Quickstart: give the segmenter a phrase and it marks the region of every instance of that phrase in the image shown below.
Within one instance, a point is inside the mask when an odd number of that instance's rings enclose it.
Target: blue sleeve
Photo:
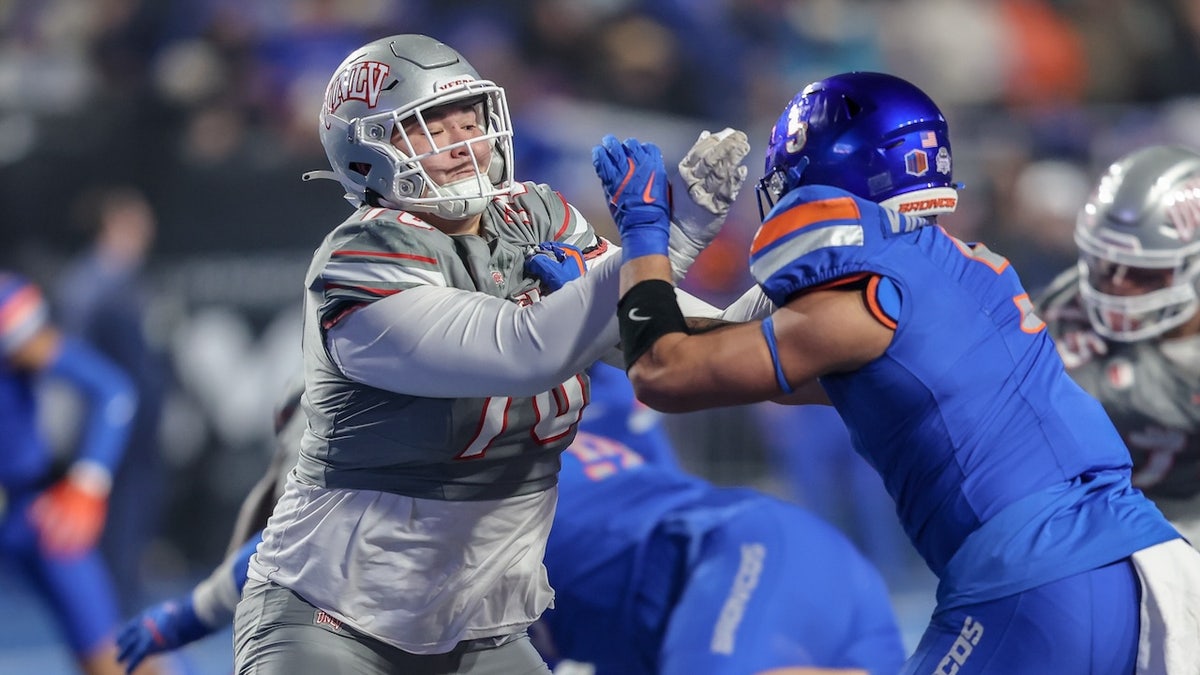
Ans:
[[[87,401],[88,414],[81,436],[76,460],[91,460],[114,472],[124,451],[137,403],[137,396],[132,382],[126,374],[88,344],[76,338],[64,336],[59,352],[46,370],[47,374],[70,381]]]
[[[893,322],[897,322],[899,319],[902,301],[900,292],[894,281],[884,275],[880,280],[876,292],[876,298],[879,307]]]

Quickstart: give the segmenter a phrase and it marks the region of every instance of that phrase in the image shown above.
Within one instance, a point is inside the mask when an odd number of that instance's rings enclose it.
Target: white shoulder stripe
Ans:
[[[751,263],[751,273],[756,280],[765,281],[797,259],[823,248],[850,246],[862,246],[864,242],[864,233],[862,225],[832,225],[801,232],[756,257]]]
[[[366,283],[389,283],[431,285],[441,287],[447,287],[446,278],[440,270],[405,266],[401,264],[357,261],[352,262],[331,260],[323,269],[322,276],[326,281],[360,285]]]

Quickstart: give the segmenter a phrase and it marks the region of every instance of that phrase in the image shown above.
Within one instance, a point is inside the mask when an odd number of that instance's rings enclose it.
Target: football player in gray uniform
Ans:
[[[1193,545],[1200,544],[1200,317],[1197,287],[1200,282],[1200,153],[1182,147],[1159,145],[1136,150],[1110,165],[1079,215],[1074,235],[1080,253],[1077,266],[1062,273],[1036,302],[1074,379],[1101,402],[1126,441],[1134,460],[1133,484],[1143,490]]]
[[[513,180],[512,126],[503,88],[485,79],[453,49],[424,35],[397,35],[368,43],[350,54],[331,78],[319,118],[319,132],[333,170],[306,175],[337,179],[356,210],[317,248],[305,281],[303,338],[305,430],[299,456],[249,565],[248,581],[235,618],[235,660],[238,673],[548,673],[525,631],[554,598],[541,560],[556,506],[559,453],[571,443],[590,392],[585,368],[617,345],[618,248],[598,236],[578,211],[548,185]],[[697,217],[671,225],[672,258],[680,274],[716,234],[744,178],[745,134],[728,130],[702,136],[678,167]],[[530,258],[545,264],[546,243],[566,266],[583,262],[562,252],[581,251],[587,274],[549,295],[527,265]],[[735,302],[721,318],[761,314],[771,304],[759,293]]]

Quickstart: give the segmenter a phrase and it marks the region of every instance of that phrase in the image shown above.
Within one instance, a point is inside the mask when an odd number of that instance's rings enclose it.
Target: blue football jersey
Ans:
[[[591,383],[591,401],[585,410],[580,423],[580,430],[613,439],[633,449],[646,461],[661,467],[679,468],[670,440],[662,422],[662,414],[637,400],[630,382],[623,370],[598,361],[588,369]]]
[[[876,675],[896,673],[905,653],[883,579],[839,531],[796,505],[747,489],[717,487],[697,477],[647,462],[638,453],[615,440],[581,431],[563,457],[559,483],[559,505],[544,556],[549,578],[556,591],[555,606],[541,617],[555,646],[553,656],[594,664],[597,673],[627,675],[672,673],[747,673],[788,666],[857,667]]]
[[[751,272],[776,305],[802,291],[857,275],[867,278],[868,305],[876,288],[889,285],[901,300],[892,343],[881,357],[854,372],[823,376],[820,382],[849,429],[855,447],[881,475],[910,539],[942,583],[938,599],[951,603],[992,599],[1102,565],[1178,535],[1147,500],[1129,485],[1130,455],[1100,405],[1067,376],[1052,342],[1009,262],[980,244],[966,244],[925,221],[890,212],[834,188],[811,186],[792,191],[773,209],[755,237],[751,254]]]

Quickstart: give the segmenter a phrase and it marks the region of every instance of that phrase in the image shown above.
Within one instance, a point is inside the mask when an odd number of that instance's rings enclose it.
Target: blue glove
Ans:
[[[541,281],[547,293],[555,292],[571,280],[581,277],[587,269],[581,250],[573,245],[556,242],[542,242],[527,255],[524,266],[525,272]]]
[[[118,660],[124,664],[127,673],[132,673],[147,656],[161,652],[173,650],[209,635],[213,630],[202,623],[195,613],[190,597],[185,600],[175,600],[167,601],[146,610],[126,623],[117,634]]]
[[[666,255],[668,251],[669,221],[671,215],[670,186],[660,149],[652,143],[642,143],[632,138],[620,143],[613,135],[605,135],[600,145],[594,147],[592,152],[593,166],[604,187],[610,210],[620,233],[624,261],[647,255]]]

